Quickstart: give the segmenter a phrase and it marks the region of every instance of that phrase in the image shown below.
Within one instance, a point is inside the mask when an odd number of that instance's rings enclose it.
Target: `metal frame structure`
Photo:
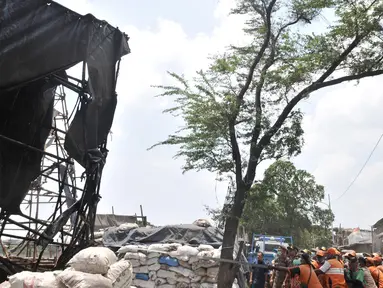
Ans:
[[[86,65],[84,61],[81,80],[68,75],[68,80],[52,74],[46,79],[58,85],[55,94],[54,106],[55,110],[52,125],[51,133],[46,142],[45,152],[10,138],[0,135],[0,141],[7,141],[22,147],[43,153],[40,176],[31,183],[29,192],[22,204],[22,211],[28,210],[20,215],[10,215],[0,210],[0,242],[4,256],[0,258],[0,269],[11,275],[22,270],[30,270],[35,271],[55,268],[62,268],[77,251],[92,244],[94,240],[94,222],[96,214],[97,204],[100,198],[99,193],[101,176],[108,150],[106,148],[106,139],[98,149],[102,160],[88,163],[86,169],[74,163],[64,148],[64,139],[74,113],[81,105],[87,105],[92,99],[88,89],[88,84],[86,80]],[[69,114],[66,99],[68,90],[77,93],[77,101],[73,108],[73,112]],[[5,247],[3,238],[17,239],[21,240],[16,247]],[[49,259],[45,259],[44,254],[47,248],[53,248],[56,255],[49,255]],[[52,226],[55,221],[62,221],[58,231]],[[73,209],[65,218],[65,204]],[[48,237],[44,231],[54,231],[55,237]],[[79,167],[83,170],[81,174],[75,172]],[[73,203],[68,203],[72,196]],[[24,235],[19,231],[24,231]]]

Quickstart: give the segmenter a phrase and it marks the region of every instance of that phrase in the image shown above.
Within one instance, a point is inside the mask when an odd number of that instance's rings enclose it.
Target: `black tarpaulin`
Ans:
[[[152,243],[175,243],[196,245],[203,244],[211,245],[217,249],[222,243],[223,236],[221,231],[213,227],[202,227],[191,224],[186,224],[184,225],[171,225],[153,228],[137,228],[129,230],[122,230],[117,227],[110,227],[104,232],[103,239],[104,245],[108,247],[121,247],[128,244],[141,243],[151,244]]]
[[[129,52],[128,37],[117,29],[89,14],[82,16],[52,1],[40,0],[0,0],[0,134],[42,150],[51,128],[54,89],[57,84],[51,76],[57,74],[64,78],[63,71],[82,61],[86,62],[88,73],[88,87],[92,100],[89,104],[82,103],[81,108],[76,114],[66,137],[65,147],[71,157],[75,158],[81,165],[86,166],[88,150],[96,150],[106,138],[112,124],[117,98],[115,93],[116,73],[116,63],[121,57]],[[27,193],[30,183],[39,175],[42,153],[32,151],[0,139],[0,207],[12,213],[18,213],[20,203]]]

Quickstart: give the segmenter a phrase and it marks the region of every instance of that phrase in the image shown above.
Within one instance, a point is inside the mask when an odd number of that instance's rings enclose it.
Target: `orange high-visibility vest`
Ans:
[[[315,269],[319,269],[320,267],[319,263],[317,261],[313,260],[312,259],[311,263]]]
[[[372,266],[368,267],[368,268],[374,280],[378,287],[379,288],[383,288],[383,274],[378,267]]]
[[[342,264],[336,259],[329,259],[328,261],[331,266],[331,267],[325,274],[325,279],[326,287],[329,288],[346,288],[347,286],[344,275],[344,268]]]

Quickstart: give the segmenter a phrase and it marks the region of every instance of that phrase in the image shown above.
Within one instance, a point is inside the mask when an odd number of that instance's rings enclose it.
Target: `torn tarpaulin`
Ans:
[[[59,73],[84,60],[87,64],[89,80],[88,85],[92,100],[90,104],[82,106],[71,125],[66,138],[65,147],[71,157],[75,158],[81,165],[86,166],[88,149],[97,149],[106,138],[112,124],[116,103],[115,85],[116,81],[116,62],[129,51],[127,36],[117,29],[89,14],[82,16],[52,1],[40,0],[0,0],[0,134],[43,150],[51,125],[54,81],[52,84],[50,75]],[[0,148],[0,207],[11,213],[18,213],[20,203],[27,193],[30,182],[39,176],[42,153],[33,152],[24,147],[15,147],[1,139]]]

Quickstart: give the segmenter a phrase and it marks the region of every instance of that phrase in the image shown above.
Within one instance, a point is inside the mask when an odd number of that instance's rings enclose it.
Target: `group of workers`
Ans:
[[[370,288],[383,288],[383,271],[382,258],[381,254],[375,253],[370,255],[365,253],[357,255],[356,251],[349,251],[346,253],[342,253],[335,248],[319,249],[313,253],[307,250],[300,250],[294,247],[290,247],[280,246],[276,258],[271,265],[264,265],[263,256],[263,252],[258,252],[257,259],[258,257],[257,265],[252,269],[252,273],[250,277],[251,288],[296,288],[300,287],[313,288],[359,288],[363,287]]]

